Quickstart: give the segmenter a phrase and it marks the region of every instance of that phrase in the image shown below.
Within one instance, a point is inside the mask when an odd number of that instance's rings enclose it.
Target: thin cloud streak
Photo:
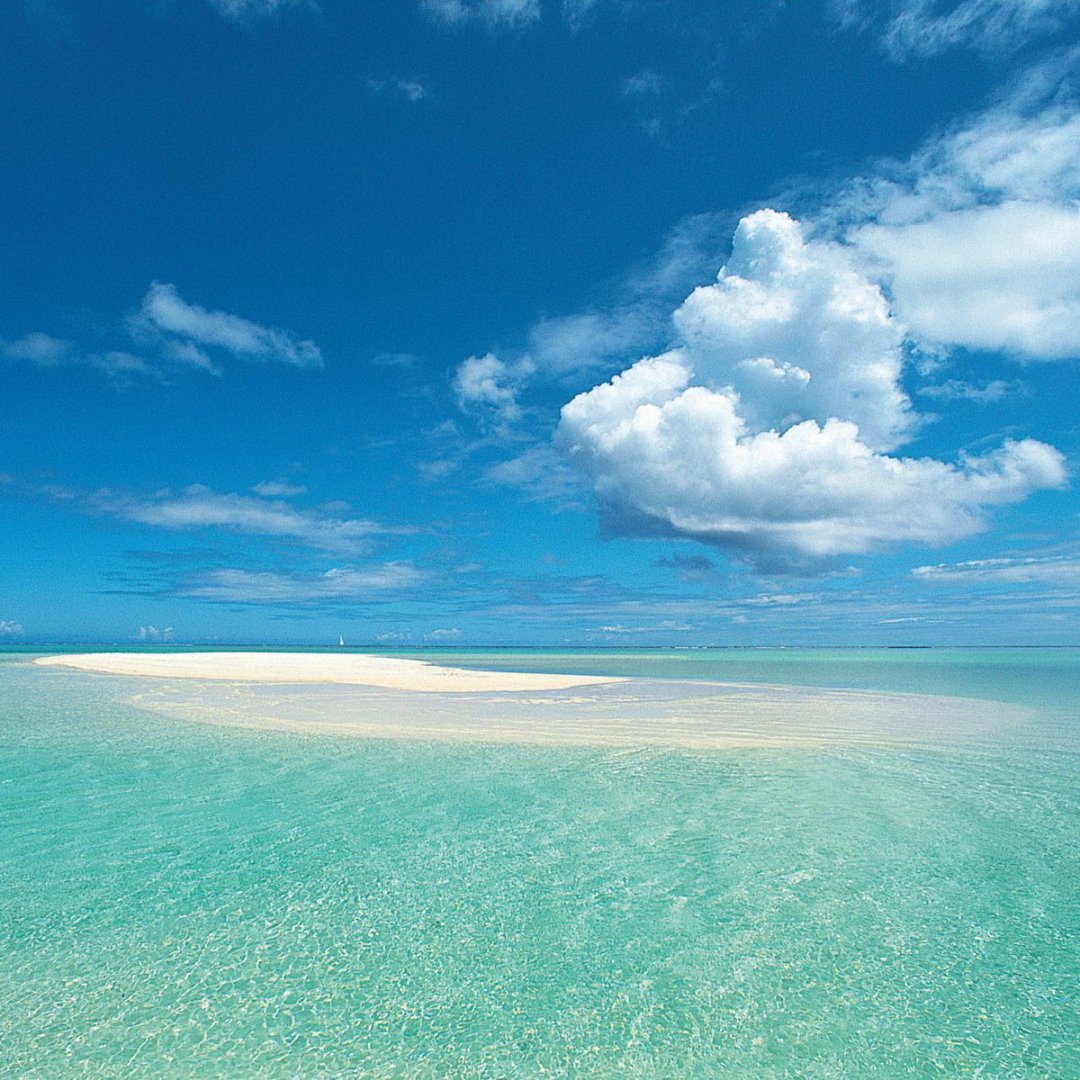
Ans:
[[[168,374],[184,370],[198,370],[213,376],[224,375],[221,354],[250,361],[273,362],[304,369],[316,369],[324,366],[321,351],[313,342],[278,329],[262,326],[239,316],[186,303],[173,285],[154,282],[143,298],[139,311],[122,324],[122,337],[135,348],[94,349],[39,331],[29,332],[16,339],[0,339],[0,357],[12,363],[31,365],[42,369],[91,368],[120,384],[137,377],[165,381]]]
[[[213,569],[197,576],[175,589],[175,595],[196,599],[225,603],[272,605],[316,605],[336,601],[360,602],[377,598],[380,594],[406,591],[417,588],[428,581],[428,575],[406,562],[391,562],[358,568],[350,567],[334,568],[318,575],[299,575],[270,571],[254,571],[236,568]]]
[[[965,47],[989,53],[1005,53],[1019,48],[1031,40],[1058,32],[1069,17],[1080,11],[1078,0],[964,0],[944,5],[936,0],[895,0],[889,5],[863,0],[842,0],[837,5],[843,23],[879,30],[884,47],[897,59],[933,56],[952,48]],[[889,21],[881,27],[882,9],[891,13]]]
[[[1080,585],[1080,556],[1031,556],[1027,557],[1004,557],[965,561],[952,564],[923,565],[912,569],[912,576],[923,582],[974,585],[1012,585],[1040,583],[1066,585]]]
[[[238,21],[251,17],[264,17],[269,16],[284,8],[302,6],[310,6],[311,0],[209,0],[212,6],[228,18]]]
[[[491,30],[511,30],[524,27],[541,19],[540,0],[421,0],[421,6],[437,21],[450,26],[476,22]]]
[[[183,301],[174,285],[154,281],[143,299],[137,323],[198,345],[218,347],[238,357],[266,361],[275,361],[301,368],[317,368],[323,365],[321,352],[312,341],[298,339],[288,332],[263,326],[239,316],[220,311],[212,311]]]
[[[236,533],[294,540],[311,549],[333,552],[357,551],[377,536],[413,535],[420,530],[410,526],[391,527],[369,519],[346,516],[339,508],[317,507],[300,509],[283,500],[216,491],[197,483],[177,492],[166,490],[146,497],[103,490],[91,493],[74,492],[64,489],[51,489],[44,492],[54,498],[73,502],[86,511],[154,527],[175,531],[218,529]]]

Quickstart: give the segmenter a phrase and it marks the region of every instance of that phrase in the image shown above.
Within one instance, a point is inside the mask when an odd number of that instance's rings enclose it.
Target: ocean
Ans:
[[[373,738],[185,722],[131,702],[138,681],[34,667],[27,649],[0,652],[0,1072],[14,1076],[731,1077],[1080,1076],[1080,650],[431,650],[419,655],[447,665],[930,695],[1010,705],[1010,723],[957,731],[928,714],[920,738],[714,749],[656,745],[565,745]]]

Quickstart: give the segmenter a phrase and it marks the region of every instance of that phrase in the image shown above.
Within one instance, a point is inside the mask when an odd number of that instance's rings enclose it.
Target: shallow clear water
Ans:
[[[21,655],[0,656],[0,1072],[45,1075],[685,1076],[1080,1075],[1080,656],[1072,651],[940,651],[856,659],[842,651],[778,655],[662,654],[485,656],[470,651],[469,664],[646,675],[729,678],[992,697],[1039,707],[1027,726],[996,743],[940,742],[930,747],[856,746],[711,751],[406,742],[240,730],[177,721],[130,706],[131,682],[28,667]]]

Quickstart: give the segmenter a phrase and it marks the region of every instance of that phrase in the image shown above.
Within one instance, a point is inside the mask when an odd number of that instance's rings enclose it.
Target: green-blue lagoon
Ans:
[[[452,666],[628,676],[619,700],[668,701],[670,685],[639,680],[679,680],[701,719],[712,683],[799,689],[789,728],[820,698],[812,739],[724,747],[644,740],[554,741],[371,737],[323,726],[206,722],[232,689],[191,684],[203,712],[193,719],[142,698],[142,680],[33,666],[31,650],[0,653],[0,936],[0,1072],[22,1076],[683,1077],[1080,1076],[1080,652],[1072,650],[717,650],[452,652],[423,655]],[[821,724],[837,687],[905,704],[865,729]],[[484,719],[497,708],[461,694],[455,707]],[[336,696],[323,691],[307,709],[333,713]],[[401,698],[403,710],[433,708],[417,693]]]

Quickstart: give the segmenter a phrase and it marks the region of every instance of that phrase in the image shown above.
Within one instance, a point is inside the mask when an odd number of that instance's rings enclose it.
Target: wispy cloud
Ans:
[[[608,635],[623,635],[652,634],[668,632],[673,633],[683,633],[696,631],[701,627],[688,623],[682,623],[672,620],[663,620],[655,624],[638,626],[626,626],[618,624],[601,625],[594,631]]]
[[[289,498],[304,494],[307,489],[303,486],[284,481],[265,481],[253,486],[251,490],[256,494],[265,498]]]
[[[542,319],[529,330],[530,355],[544,371],[554,374],[566,373],[602,367],[616,357],[624,357],[645,342],[652,343],[657,337],[657,315],[645,306],[630,304],[605,311],[591,311]]]
[[[18,636],[24,633],[23,625],[15,620],[0,620],[0,636]]]
[[[620,85],[621,94],[632,103],[637,112],[643,131],[654,138],[661,134],[667,104],[665,100],[668,89],[667,80],[658,72],[651,68],[645,68],[626,78]]]
[[[226,16],[235,20],[239,20],[250,17],[262,17],[270,15],[281,9],[298,6],[310,6],[311,0],[209,0],[210,4]]]
[[[717,567],[713,560],[703,555],[698,554],[684,555],[677,552],[670,557],[664,556],[656,560],[654,564],[658,568],[674,570],[680,582],[698,584],[711,580],[715,581],[721,576]]]
[[[372,363],[381,367],[408,369],[415,368],[421,360],[415,354],[406,352],[387,352],[378,354],[372,358]]]
[[[793,594],[789,593],[771,594],[762,593],[744,600],[745,604],[752,607],[788,607],[814,601],[820,598],[818,593],[803,593]]]
[[[578,476],[548,443],[531,447],[517,456],[497,463],[489,468],[486,473],[487,479],[499,485],[516,488],[524,493],[527,499],[537,501],[558,502],[563,508],[580,506],[581,484]]]
[[[651,67],[642,68],[619,83],[619,91],[635,111],[642,130],[651,138],[660,140],[681,130],[696,117],[727,94],[728,86],[718,73],[719,69],[715,60],[706,64],[704,76],[699,75],[697,64],[680,67],[677,81]]]
[[[723,251],[727,248],[733,219],[727,214],[707,213],[685,218],[668,233],[655,257],[636,267],[614,287],[614,298],[608,305],[539,320],[528,330],[528,354],[539,374],[558,377],[599,369],[617,370],[646,351],[663,347],[672,337],[671,310],[695,286],[713,279]]]
[[[507,30],[520,28],[538,21],[541,15],[540,0],[421,0],[421,6],[436,20],[446,25],[457,25],[474,22],[493,30]]]
[[[337,507],[297,508],[283,499],[217,492],[202,485],[192,485],[178,492],[164,490],[148,496],[101,491],[81,496],[59,491],[56,496],[71,499],[88,511],[159,528],[182,531],[205,529],[220,529],[243,534],[289,539],[318,550],[346,552],[356,550],[377,536],[410,534],[416,530],[405,527],[389,527],[368,519],[347,516]]]
[[[256,571],[234,568],[213,569],[195,576],[176,589],[177,594],[192,598],[226,603],[315,605],[335,601],[362,601],[372,599],[383,593],[413,589],[428,581],[428,574],[405,562],[391,562],[360,567],[340,567],[318,574],[290,574],[272,571]]]
[[[135,376],[154,376],[158,374],[156,368],[141,357],[123,350],[109,350],[98,352],[81,350],[74,343],[35,331],[15,340],[0,340],[0,356],[15,363],[27,363],[40,368],[85,367],[94,369],[120,382]]]
[[[886,5],[872,0],[839,0],[836,6],[843,22],[861,26],[880,33],[887,49],[897,58],[933,55],[955,47],[971,47],[990,52],[1001,52],[1013,50],[1036,38],[1056,33],[1080,8],[1078,0],[955,0],[944,3],[939,0],[894,0]]]
[[[604,3],[604,0],[563,0],[563,14],[568,24],[574,29],[579,29],[587,20],[589,15]],[[615,0],[619,3],[625,3],[627,0]]]
[[[125,348],[88,348],[73,341],[40,332],[30,332],[16,339],[0,339],[0,358],[41,368],[89,367],[120,383],[139,377],[163,380],[172,372],[196,369],[217,377],[223,374],[222,356],[281,363],[300,368],[319,368],[323,362],[320,350],[311,340],[299,339],[286,331],[265,327],[239,316],[186,303],[173,285],[154,282],[143,298],[138,312],[126,320],[115,338]]]
[[[22,360],[42,367],[58,366],[68,362],[74,351],[72,343],[40,332],[33,332],[13,341],[4,341],[1,346],[6,357],[13,360]]]
[[[980,385],[973,384],[962,380],[951,379],[941,383],[922,386],[916,391],[919,395],[945,401],[968,401],[978,404],[990,404],[1004,400],[1023,391],[1023,384],[1017,381],[995,379]]]
[[[411,102],[418,102],[431,97],[431,91],[417,79],[388,78],[389,79],[368,79],[368,87],[374,94],[393,94],[401,97]]]
[[[1040,556],[991,558],[947,564],[926,565],[914,568],[911,573],[918,580],[933,583],[952,583],[1013,585],[1035,583],[1080,585],[1080,557],[1060,555]]]
[[[236,315],[220,311],[212,311],[184,301],[172,284],[153,282],[143,299],[140,311],[133,324],[136,334],[149,327],[168,335],[179,345],[218,347],[238,357],[264,361],[275,361],[302,368],[322,367],[322,357],[319,348],[310,340],[298,339],[286,331],[266,327]]]

